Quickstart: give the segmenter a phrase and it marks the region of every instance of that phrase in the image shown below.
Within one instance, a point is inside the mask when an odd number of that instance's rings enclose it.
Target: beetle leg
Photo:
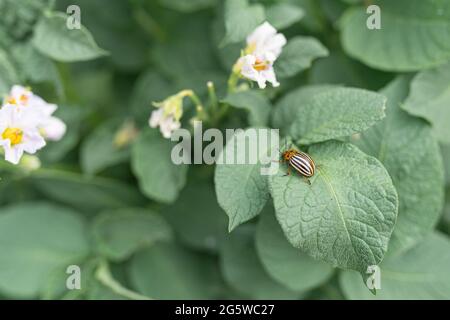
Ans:
[[[284,177],[285,176],[289,176],[290,174],[290,168],[288,165],[287,172],[287,173],[282,176]]]
[[[311,185],[311,181],[307,178],[308,177],[302,176],[304,180],[309,184],[307,185]]]

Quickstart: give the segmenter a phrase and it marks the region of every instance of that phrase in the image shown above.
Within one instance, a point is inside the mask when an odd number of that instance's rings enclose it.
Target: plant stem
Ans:
[[[214,84],[212,81],[208,81],[207,84],[208,92],[211,105],[211,107],[213,115],[214,115],[217,113],[218,107],[218,101],[216,93]]]
[[[236,90],[237,84],[239,80],[239,73],[233,71],[230,76],[228,80],[228,93],[232,93]]]
[[[209,117],[205,110],[201,101],[197,95],[196,95],[192,90],[188,96],[194,104],[196,109],[199,120],[205,121],[209,120]]]
[[[230,94],[235,92],[240,78],[241,63],[240,65],[239,59],[233,66],[232,71],[229,77],[228,82],[228,88],[227,93]],[[219,120],[227,114],[230,106],[226,103],[222,103],[221,105],[222,107],[219,112],[218,114],[217,121]]]
[[[99,265],[97,270],[95,274],[97,280],[104,285],[110,289],[115,293],[129,299],[134,300],[153,300],[148,297],[135,292],[128,289],[122,286],[119,282],[115,280],[111,274],[108,263],[106,261],[102,261]]]
[[[201,106],[199,107],[203,108],[202,102],[201,101],[197,95],[192,91],[191,90],[187,96],[189,97],[196,107]]]

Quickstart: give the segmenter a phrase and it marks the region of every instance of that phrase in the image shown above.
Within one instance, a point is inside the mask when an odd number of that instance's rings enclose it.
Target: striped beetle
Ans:
[[[290,175],[290,168],[292,167],[298,172],[305,178],[309,185],[311,185],[309,178],[314,176],[316,167],[313,160],[307,153],[290,148],[282,153],[282,161],[288,163],[288,170],[286,175]]]

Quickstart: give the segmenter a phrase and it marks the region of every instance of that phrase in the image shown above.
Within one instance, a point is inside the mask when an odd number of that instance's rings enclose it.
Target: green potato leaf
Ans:
[[[370,16],[363,7],[350,8],[344,15],[341,21],[341,40],[343,47],[347,54],[374,68],[389,71],[401,72],[422,70],[442,64],[450,59],[450,7],[447,0],[377,0],[370,3],[379,6],[381,14],[381,29],[370,30],[367,26],[367,21]]]
[[[133,114],[136,122],[143,125],[147,125],[152,110],[151,105],[152,102],[156,102],[164,100],[169,95],[173,94],[173,88],[168,80],[160,74],[155,72],[154,70],[147,70],[141,74],[134,84],[130,99],[131,111]]]
[[[222,45],[243,41],[256,27],[265,21],[265,12],[264,7],[260,4],[254,4],[250,5],[247,0],[226,0],[225,5],[225,25],[226,33]]]
[[[396,191],[386,170],[378,160],[361,152],[358,148],[350,144],[334,141],[311,146],[308,151],[318,166],[310,185],[296,173],[287,178],[283,169],[278,174],[270,177],[269,182],[277,218],[286,236],[291,244],[314,258],[324,261],[336,267],[352,269],[365,273],[367,266],[380,264],[386,252],[389,239],[393,231],[397,216],[398,200]]]
[[[258,223],[256,234],[256,246],[259,257],[263,266],[270,276],[291,290],[301,292],[314,288],[325,282],[331,275],[333,271],[331,267],[324,263],[313,259],[292,246],[286,238],[275,217],[274,210],[270,206],[270,210],[265,210]]]
[[[172,205],[163,210],[164,215],[176,233],[177,238],[184,244],[195,249],[217,252],[219,247],[227,233],[227,221],[223,211],[218,204],[212,183],[208,183],[205,181],[193,181],[187,185],[185,189],[181,192],[179,200]]]
[[[167,241],[172,239],[172,230],[162,216],[146,209],[138,209],[128,208],[126,209],[120,209],[109,211],[105,211],[95,218],[92,229],[95,241],[99,252],[110,259],[117,261],[121,261],[127,259],[138,249],[148,247],[158,241]]]
[[[283,78],[291,77],[302,71],[311,67],[312,63],[315,59],[328,56],[328,50],[316,39],[312,37],[296,36],[288,41],[287,45],[283,49],[282,53],[275,63],[274,66],[278,77]]]
[[[129,268],[129,275],[132,286],[138,291],[151,298],[158,299],[210,299],[215,297],[219,288],[218,269],[216,263],[211,257],[202,255],[188,250],[177,244],[165,243],[158,243],[147,249],[138,253],[132,258]]]
[[[186,181],[187,165],[175,165],[171,159],[172,142],[168,139],[164,139],[157,130],[151,129],[146,129],[141,133],[132,146],[132,157],[131,162],[133,171],[138,180],[141,191],[147,196],[155,200],[166,203],[171,203],[175,201],[178,196],[180,191],[184,186]]]
[[[450,63],[437,68],[421,72],[415,76],[411,83],[410,94],[402,106],[404,110],[413,115],[421,117],[425,119],[431,123],[434,134],[442,143],[450,144],[450,129],[448,124],[448,120],[450,116]]]
[[[392,74],[370,68],[356,60],[350,58],[341,51],[337,50],[330,53],[329,56],[315,62],[310,71],[310,80],[311,84],[318,85],[323,83],[340,85],[348,87],[358,87],[370,90],[378,90],[386,85],[393,78]]]
[[[397,222],[389,246],[389,254],[397,254],[411,247],[422,239],[427,233],[431,232],[438,220],[442,210],[444,195],[444,171],[438,143],[432,134],[430,126],[423,120],[411,116],[399,108],[408,93],[409,80],[404,77],[395,80],[381,92],[388,97],[387,112],[387,117],[382,121],[362,134],[353,141],[366,153],[378,158],[386,168],[390,174],[399,196],[399,212]]]
[[[69,265],[81,263],[90,252],[85,223],[75,211],[49,203],[24,203],[3,208],[0,218],[0,260],[1,264],[0,273],[0,291],[10,297],[21,298],[35,298],[42,293],[47,283],[54,273],[64,272]]]
[[[340,284],[345,296],[349,299],[412,300],[446,300],[450,299],[450,284],[448,280],[448,271],[450,267],[450,242],[448,237],[436,232],[427,236],[424,240],[408,251],[399,256],[386,258],[380,266],[381,286],[376,295],[371,294],[361,279],[360,275],[352,272],[343,272],[340,276]]]
[[[333,88],[337,88],[337,86],[327,85],[307,85],[288,93],[280,99],[273,111],[271,120],[272,126],[280,129],[281,134],[288,134],[292,124],[302,111],[301,104],[306,104],[316,95]]]
[[[79,29],[69,29],[66,25],[68,18],[65,14],[59,13],[45,14],[36,26],[34,32],[32,43],[41,53],[55,60],[63,62],[72,62],[89,60],[101,57],[107,54],[107,52],[98,47],[89,31],[83,26]]]
[[[19,76],[14,66],[8,57],[8,56],[0,47],[0,96],[4,97],[4,95],[8,94],[11,88],[14,84],[18,83]]]
[[[293,299],[297,298],[301,295],[283,286],[271,278],[263,268],[256,252],[253,235],[255,229],[249,226],[245,226],[240,228],[230,235],[224,243],[221,250],[220,255],[221,270],[225,279],[231,287],[248,297],[256,299]]]
[[[385,117],[385,108],[386,98],[380,94],[365,90],[352,88],[332,88],[332,89],[319,92],[302,102],[289,99],[288,103],[294,103],[296,106],[291,107],[287,106],[288,110],[298,108],[295,112],[295,117],[289,129],[289,135],[300,144],[310,144],[352,135],[367,129]],[[302,94],[300,90],[297,94]]]
[[[271,24],[278,30],[287,28],[301,20],[305,14],[302,8],[292,3],[282,2],[280,3],[276,3],[266,9],[267,21]]]
[[[269,197],[269,193],[267,181],[267,176],[261,174],[262,165],[261,162],[261,157],[265,155],[273,155],[276,149],[275,141],[271,140],[267,146],[267,150],[259,150],[259,155],[255,156],[257,161],[253,164],[236,164],[237,160],[232,164],[226,164],[224,160],[222,164],[216,164],[215,175],[215,187],[217,198],[219,204],[229,217],[229,231],[231,231],[239,225],[257,216],[264,207]],[[250,137],[253,129],[236,133],[228,142],[223,152],[219,158],[225,159],[227,154],[234,154],[234,159],[241,157],[250,159],[249,151],[245,148],[237,146],[245,146],[246,137]],[[257,141],[254,138],[249,141]]]
[[[49,170],[44,169],[33,172],[30,178],[33,185],[39,192],[45,195],[50,199],[75,207],[79,210],[90,214],[94,214],[101,210],[127,207],[134,206],[139,206],[145,203],[145,199],[134,186],[131,186],[109,178],[92,177],[88,177],[78,174],[60,170]]]
[[[255,126],[263,126],[267,125],[272,106],[269,100],[261,93],[257,91],[254,90],[244,91],[228,94],[222,102],[230,105],[236,108],[248,110],[249,114],[249,121],[250,125]]]
[[[61,78],[57,69],[55,62],[35,49],[31,43],[15,45],[12,49],[12,55],[16,62],[22,77],[34,83],[50,82],[55,88],[59,97],[63,97],[64,95]]]
[[[106,122],[93,131],[82,144],[80,154],[81,166],[84,172],[90,175],[93,175],[111,166],[124,162],[129,159],[130,153],[130,148],[127,146],[120,147],[114,144],[115,135],[120,128],[120,122],[116,120],[111,120],[113,121]]]

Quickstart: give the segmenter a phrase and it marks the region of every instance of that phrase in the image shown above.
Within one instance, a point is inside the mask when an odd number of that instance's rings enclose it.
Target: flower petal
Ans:
[[[263,44],[269,38],[275,35],[277,31],[270,23],[266,21],[255,29],[246,39],[248,45],[249,44],[255,44],[258,48],[258,46]]]
[[[261,72],[261,76],[267,81],[271,83],[273,87],[277,87],[281,84],[277,81],[276,76],[273,67],[271,67],[266,70],[262,71]]]
[[[158,109],[153,111],[149,120],[149,126],[153,128],[155,128],[158,126],[162,119],[163,115],[164,112],[162,108],[160,108]]]
[[[45,123],[41,126],[41,130],[42,130],[46,139],[53,141],[57,141],[61,139],[64,135],[67,129],[66,125],[63,121],[56,117],[49,117]]]
[[[9,162],[14,164],[18,164],[19,163],[24,151],[24,150],[20,144],[12,147],[4,147],[5,155],[5,160]]]
[[[23,142],[17,145],[17,147],[20,146],[25,151],[30,154],[34,154],[35,153],[46,145],[46,143],[43,137],[36,131],[34,132],[26,132],[24,133]]]

